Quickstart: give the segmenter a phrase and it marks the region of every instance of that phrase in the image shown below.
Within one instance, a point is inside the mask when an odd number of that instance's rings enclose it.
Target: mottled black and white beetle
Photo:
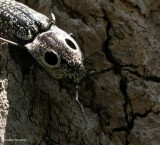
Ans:
[[[49,18],[44,15],[37,12],[21,3],[11,0],[0,0],[0,38],[12,44],[23,45],[30,53],[39,63],[41,65],[50,73],[54,78],[59,79],[67,78],[71,80],[75,83],[79,83],[85,74],[85,70],[83,64],[83,56],[79,47],[73,38],[68,34],[62,30],[55,26],[54,21],[49,23]]]

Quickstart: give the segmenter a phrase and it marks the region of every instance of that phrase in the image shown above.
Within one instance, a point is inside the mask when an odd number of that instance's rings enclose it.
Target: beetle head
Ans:
[[[48,71],[50,75],[57,79],[61,79],[66,78],[73,81],[75,83],[79,83],[81,80],[85,75],[85,70],[83,64],[83,56],[81,51],[79,47],[73,38],[68,34],[54,25],[49,30],[38,35],[34,40],[34,41],[26,45],[25,45],[27,49],[38,62]]]

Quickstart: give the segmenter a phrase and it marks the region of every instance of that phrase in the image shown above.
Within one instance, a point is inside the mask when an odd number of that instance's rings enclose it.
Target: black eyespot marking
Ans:
[[[51,52],[47,52],[44,54],[44,58],[47,64],[55,66],[53,65],[56,65],[58,62],[58,57],[55,53],[50,51]]]
[[[66,38],[65,40],[68,46],[73,49],[76,50],[77,49],[74,43],[70,40]]]

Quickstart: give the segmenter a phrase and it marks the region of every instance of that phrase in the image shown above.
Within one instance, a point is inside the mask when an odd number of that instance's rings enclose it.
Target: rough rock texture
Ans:
[[[30,75],[30,68],[35,61],[25,50],[11,46],[1,43],[0,48],[0,130],[0,143],[6,145],[18,144],[29,145],[159,145],[160,139],[160,69],[160,9],[160,0],[83,0],[79,1],[73,0],[42,0],[38,1],[20,0],[38,11],[50,16],[49,12],[51,7],[56,17],[56,25],[63,29],[69,33],[73,33],[85,56],[85,66],[88,72],[95,70],[97,73],[87,76],[80,85],[79,97],[84,106],[84,113],[82,113],[79,105],[75,99],[75,86],[62,81],[57,81],[53,79],[37,64]]]

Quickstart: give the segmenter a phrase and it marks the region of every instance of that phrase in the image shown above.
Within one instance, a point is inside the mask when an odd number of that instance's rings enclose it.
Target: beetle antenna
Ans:
[[[18,46],[18,44],[14,42],[0,37],[0,40],[4,41],[10,44]]]
[[[84,110],[82,103],[79,101],[79,94],[78,96],[79,91],[79,87],[80,86],[76,85],[76,99],[77,103],[81,106],[80,107],[83,114]]]

